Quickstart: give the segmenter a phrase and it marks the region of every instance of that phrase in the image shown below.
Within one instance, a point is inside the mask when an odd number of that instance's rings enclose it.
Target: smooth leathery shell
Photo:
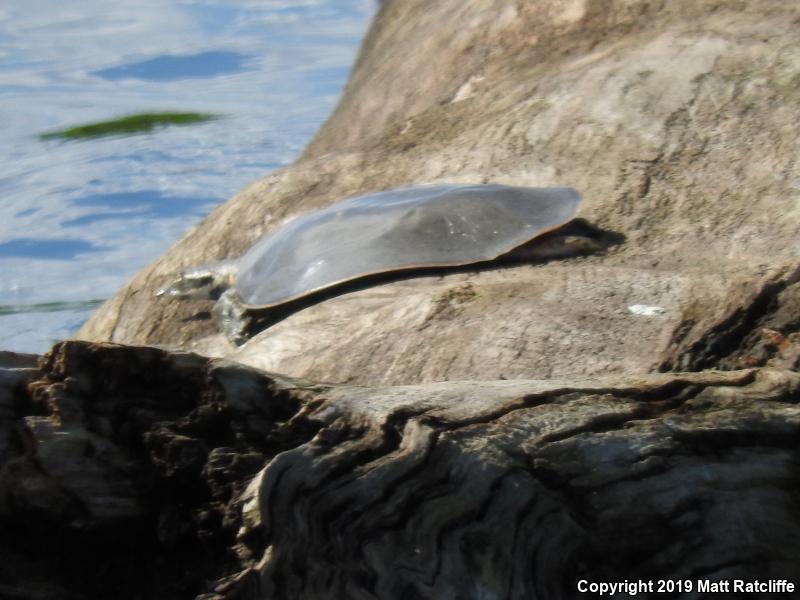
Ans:
[[[558,228],[572,219],[581,201],[580,193],[571,188],[533,188],[496,185],[447,184],[398,189],[352,198],[300,217],[261,239],[241,258],[235,289],[244,303],[252,307],[273,307],[340,284],[378,274],[418,268],[460,266],[492,260],[535,238]]]

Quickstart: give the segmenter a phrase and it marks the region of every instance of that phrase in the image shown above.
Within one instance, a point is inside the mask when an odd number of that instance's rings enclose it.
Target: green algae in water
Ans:
[[[157,127],[169,125],[187,125],[206,122],[219,118],[219,114],[164,112],[162,113],[143,113],[95,123],[81,125],[63,130],[45,133],[40,135],[40,139],[44,140],[59,139],[85,139],[116,135],[121,135],[150,132]]]

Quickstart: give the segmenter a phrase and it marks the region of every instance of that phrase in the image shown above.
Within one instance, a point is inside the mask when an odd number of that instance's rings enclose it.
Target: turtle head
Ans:
[[[529,258],[542,259],[567,258],[599,253],[603,252],[612,246],[622,243],[625,239],[623,235],[610,231],[602,229],[581,218],[576,218],[557,229],[539,238],[535,238],[520,248],[522,256]],[[512,254],[517,253],[516,249]]]
[[[168,287],[158,289],[155,296],[168,296],[182,298],[207,299],[216,300],[228,289],[234,285],[236,280],[236,268],[234,263],[229,260],[182,272]]]

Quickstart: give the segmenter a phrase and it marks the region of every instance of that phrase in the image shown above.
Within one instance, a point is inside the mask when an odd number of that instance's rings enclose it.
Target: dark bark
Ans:
[[[0,473],[0,509],[3,596],[17,598],[376,598],[577,598],[577,580],[604,581],[675,578],[785,578],[800,571],[800,517],[798,495],[800,374],[777,369],[613,377],[593,380],[461,382],[378,388],[315,385],[273,376],[230,363],[148,348],[69,342],[56,346],[38,370],[5,368],[3,390],[14,389],[11,420],[4,411],[3,431],[15,430]]]

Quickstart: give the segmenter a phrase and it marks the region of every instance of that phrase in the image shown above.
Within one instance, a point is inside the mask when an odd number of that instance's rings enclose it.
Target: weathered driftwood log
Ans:
[[[15,437],[0,469],[0,553],[20,568],[10,570],[0,563],[6,598],[161,598],[260,598],[578,598],[578,580],[787,578],[800,571],[800,517],[797,512],[800,420],[800,373],[772,368],[561,380],[467,381],[392,387],[331,386],[286,379],[227,362],[148,348],[69,342],[56,346],[37,372],[25,371],[27,394],[16,384]]]
[[[753,3],[716,0],[500,1],[478,0],[384,1],[339,107],[298,162],[241,192],[105,305],[80,332],[83,339],[198,349],[297,377],[357,386],[307,384],[227,362],[149,348],[69,343],[56,347],[39,371],[4,375],[0,385],[17,391],[0,397],[0,439],[6,454],[0,474],[1,592],[23,598],[99,597],[316,598],[579,598],[578,580],[785,578],[800,572],[798,481],[800,302],[796,154],[800,69],[797,41],[800,4],[775,0]],[[209,303],[181,303],[153,294],[186,267],[241,254],[253,241],[287,219],[355,194],[436,181],[575,186],[587,197],[581,216],[627,240],[603,256],[404,281],[343,295],[296,313],[232,353],[207,320]]]

